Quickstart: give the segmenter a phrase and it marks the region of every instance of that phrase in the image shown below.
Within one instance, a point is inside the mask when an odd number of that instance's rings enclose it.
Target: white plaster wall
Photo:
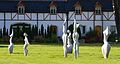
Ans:
[[[4,13],[0,13],[0,19],[3,19],[4,17]]]
[[[96,15],[95,18],[95,20],[102,20],[101,17],[101,15]]]
[[[102,21],[95,21],[95,26],[102,26]]]
[[[51,17],[47,15],[51,15],[48,13],[46,13],[44,14],[45,20],[49,20],[50,18]]]
[[[69,20],[73,20],[75,18],[74,15],[75,15],[74,12],[69,12]]]
[[[38,15],[38,19],[41,20],[43,20],[43,13],[39,13]]]
[[[82,19],[81,15],[74,15],[76,16],[76,20],[81,20]]]
[[[0,29],[3,29],[4,23],[4,21],[0,21]]]
[[[58,13],[60,15],[58,16],[57,14],[57,20],[60,20],[58,21],[49,21],[50,17],[50,15],[45,19],[48,21],[39,21],[38,24],[39,30],[41,26],[42,23],[44,25],[45,29],[47,29],[47,25],[56,25],[58,27],[57,31],[57,35],[60,36],[62,36],[62,26],[63,20],[62,22],[61,18],[65,19],[63,18],[66,17],[66,14],[62,14]],[[83,15],[83,14],[79,15],[76,15],[76,20],[81,20],[81,21],[76,21],[81,25],[86,26],[86,32],[88,32],[90,27],[93,29],[93,21],[89,21],[89,20],[86,21],[82,21],[82,20],[86,20],[86,19]],[[110,25],[114,26],[113,25],[115,26],[116,25],[114,19],[114,15],[110,18],[110,17],[113,13],[114,12],[109,12],[109,15],[107,14],[108,12],[103,12],[106,17],[109,18],[114,21],[103,21],[103,27],[104,25],[103,29],[105,29],[106,26],[112,26]],[[6,28],[9,29],[11,24],[19,23],[20,22],[24,22],[32,25],[36,25],[37,23],[37,21],[6,21]],[[99,25],[102,26],[102,21],[99,20],[101,20],[101,15],[100,15],[96,16],[96,18],[95,25]],[[86,14],[84,15],[88,17],[86,18],[90,18],[90,20],[94,20],[93,19],[94,15],[91,14],[93,14],[93,12],[82,12],[82,13]],[[69,12],[69,18],[73,13],[73,15],[68,22],[68,26],[71,24],[73,24],[73,21],[72,21],[74,17],[74,16],[73,12]],[[32,20],[36,20],[37,19],[36,16],[37,16],[36,13],[32,13]],[[38,15],[39,17],[38,18],[39,20],[43,20],[43,13],[39,13]],[[6,13],[6,17],[7,19],[11,19],[11,13]],[[0,21],[0,29],[2,29],[4,25],[4,21]],[[51,20],[56,20],[56,15],[51,15]],[[4,13],[0,13],[0,19],[4,19]],[[16,13],[12,13],[12,19],[14,16],[14,19],[17,19]],[[19,15],[19,19],[25,20],[24,19],[24,15]],[[45,16],[46,17],[49,13],[45,13],[44,17]],[[25,15],[25,19],[29,19],[28,20],[30,19],[26,16]],[[28,16],[30,16],[30,13],[27,13]],[[102,18],[105,20],[106,20],[104,17]],[[89,15],[87,14],[89,13]],[[92,15],[92,17],[90,16]],[[97,21],[98,19],[99,21]]]
[[[104,28],[104,31],[107,26],[109,27],[112,26],[116,26],[115,22],[113,21],[106,21],[104,22],[103,23],[103,30]]]
[[[90,20],[94,20],[94,17],[93,12],[89,12],[89,16]]]

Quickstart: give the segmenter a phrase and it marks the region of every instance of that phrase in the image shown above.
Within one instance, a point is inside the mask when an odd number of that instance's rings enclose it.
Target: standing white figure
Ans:
[[[71,34],[70,30],[67,30],[68,35],[67,40],[67,53],[72,53],[72,49],[73,47],[71,43]]]
[[[13,30],[12,28],[12,32],[10,36],[10,41],[9,39],[10,45],[9,43],[8,49],[10,54],[13,53],[13,49],[14,45],[12,41],[13,35]]]
[[[109,32],[108,27],[103,31],[104,36],[104,40],[103,38],[104,43],[102,47],[102,53],[105,59],[107,59],[110,51],[111,47],[107,40],[109,36]]]
[[[65,57],[67,57],[67,25],[66,18],[63,24],[63,35],[62,36],[63,44],[64,56]]]
[[[74,57],[77,58],[79,54],[79,44],[78,40],[79,38],[79,34],[77,33],[77,29],[79,26],[79,24],[76,24],[76,20],[74,18],[74,28],[72,36],[73,38],[73,43],[74,41],[73,45]]]
[[[24,56],[27,56],[28,52],[28,49],[27,49],[29,42],[27,36],[29,36],[25,33],[24,32],[25,40],[24,38],[25,43],[23,48],[24,50]]]

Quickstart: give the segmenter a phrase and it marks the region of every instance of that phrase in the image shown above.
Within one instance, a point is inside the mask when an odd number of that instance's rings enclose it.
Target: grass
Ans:
[[[14,54],[9,54],[8,51],[7,46],[9,45],[6,45],[0,44],[0,64],[119,64],[120,62],[120,47],[119,47],[120,45],[119,44],[115,45],[112,45],[112,46],[109,57],[107,60],[104,59],[101,53],[101,44],[88,44],[80,45],[80,51],[79,49],[80,54],[78,58],[76,59],[75,59],[73,54],[68,54],[68,57],[66,58],[63,57],[63,49],[61,45],[44,45],[46,44],[38,45],[29,45],[29,52],[28,56],[24,56],[23,53],[23,45],[15,45],[14,50]]]

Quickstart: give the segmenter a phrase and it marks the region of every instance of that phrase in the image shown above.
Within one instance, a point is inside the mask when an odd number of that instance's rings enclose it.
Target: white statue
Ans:
[[[24,32],[25,40],[24,38],[25,43],[23,48],[24,50],[24,54],[26,57],[28,53],[28,49],[27,49],[29,42],[27,36],[29,36],[25,33]]]
[[[102,53],[105,59],[107,59],[110,51],[111,47],[107,40],[109,36],[109,32],[108,27],[103,31],[104,39],[103,38],[104,43],[102,47]]]
[[[74,57],[77,58],[79,54],[79,44],[78,40],[79,38],[79,34],[77,33],[77,29],[79,26],[79,24],[76,24],[76,20],[74,18],[74,27],[72,36],[73,38],[73,43],[74,41],[73,45]]]
[[[13,49],[14,45],[12,41],[13,35],[13,30],[12,28],[12,32],[10,36],[10,41],[9,39],[10,45],[9,43],[8,49],[10,54],[13,53]]]
[[[64,56],[65,57],[67,57],[67,23],[66,18],[63,24],[63,35],[62,36],[63,44]]]
[[[70,30],[67,30],[68,35],[67,40],[67,53],[72,53],[72,49],[73,47],[71,43],[71,34]]]

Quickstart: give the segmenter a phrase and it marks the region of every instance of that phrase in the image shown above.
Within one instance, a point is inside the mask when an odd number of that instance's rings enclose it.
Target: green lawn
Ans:
[[[66,58],[63,57],[63,49],[61,45],[42,45],[44,44],[40,45],[41,44],[37,45],[30,45],[29,48],[29,54],[28,56],[24,56],[23,53],[23,45],[15,45],[14,52],[14,54],[8,54],[8,51],[7,46],[9,45],[6,45],[0,44],[0,64],[120,64],[120,47],[119,47],[120,45],[112,45],[112,48],[108,59],[106,61],[103,57],[101,53],[101,44],[92,44],[80,45],[80,54],[78,58],[76,59],[75,59],[73,54],[68,54],[68,57]]]

